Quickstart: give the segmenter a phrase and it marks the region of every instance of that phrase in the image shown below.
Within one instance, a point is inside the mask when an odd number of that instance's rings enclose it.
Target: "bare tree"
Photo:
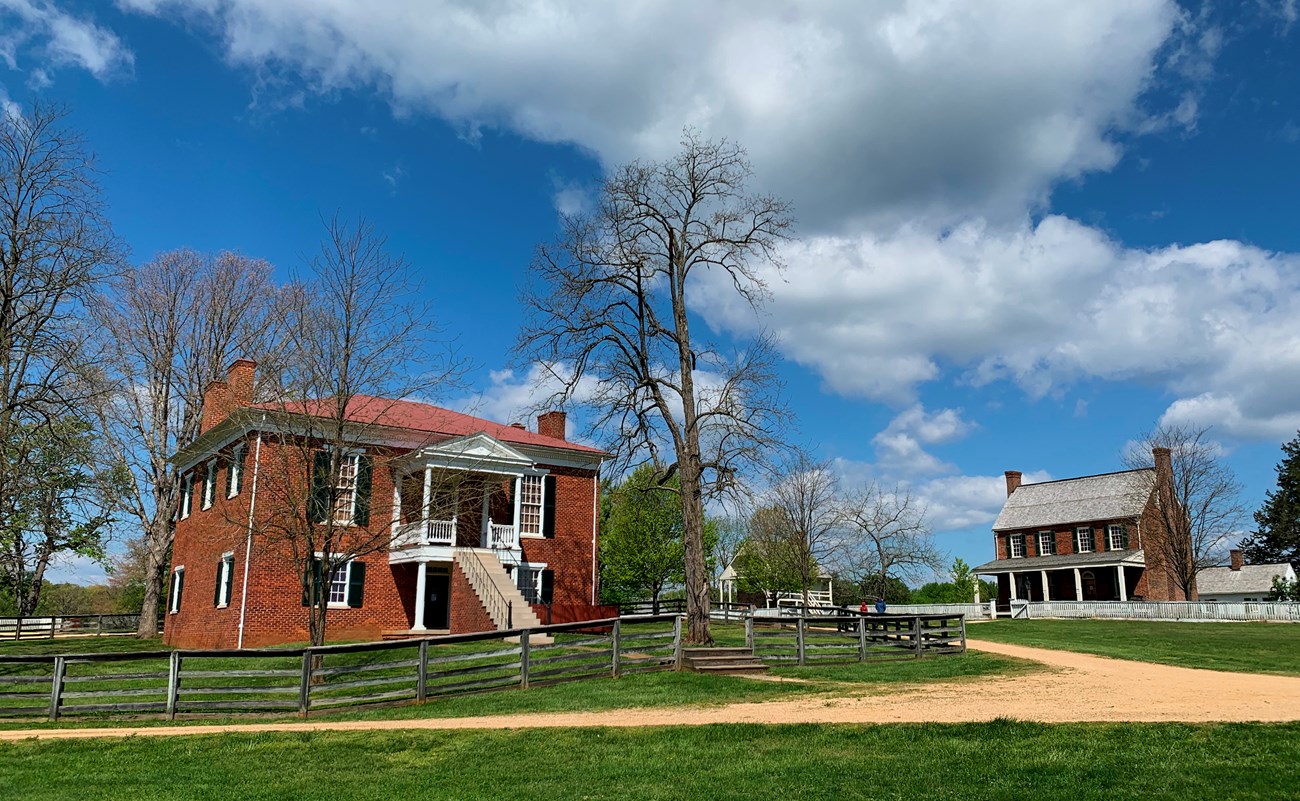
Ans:
[[[21,505],[56,490],[42,473],[42,460],[68,432],[60,423],[79,414],[100,392],[87,335],[86,304],[101,281],[121,264],[123,248],[107,221],[93,159],[79,135],[66,127],[64,109],[37,105],[25,114],[0,109],[0,551],[14,552],[15,541],[28,527],[31,509]],[[31,576],[15,575],[6,579],[23,583]],[[29,570],[23,562],[13,567],[21,574]]]
[[[763,336],[734,353],[725,353],[691,330],[691,308],[700,293],[732,290],[744,302],[756,307],[768,293],[754,261],[776,262],[775,248],[792,226],[787,203],[745,191],[751,170],[743,149],[733,143],[703,141],[687,130],[679,155],[660,163],[633,163],[614,170],[602,184],[598,208],[590,216],[564,217],[559,241],[539,248],[533,266],[534,283],[522,296],[529,315],[515,351],[519,358],[549,366],[563,386],[551,401],[583,403],[591,410],[591,428],[620,459],[615,468],[650,462],[666,466],[661,481],[678,474],[683,512],[688,642],[709,642],[709,572],[703,542],[705,499],[736,486],[738,475],[762,460],[765,450],[780,438],[785,409],[777,396],[771,342]]]
[[[809,588],[819,579],[819,575],[829,563],[841,540],[841,531],[845,518],[837,477],[827,462],[815,462],[805,453],[798,453],[786,465],[767,494],[767,508],[777,510],[779,515],[767,517],[781,527],[788,546],[777,551],[790,559],[788,569],[799,577],[802,605],[809,606]]]
[[[942,569],[943,557],[933,544],[931,532],[925,521],[925,510],[906,489],[897,488],[887,491],[872,482],[844,500],[842,508],[845,524],[841,555],[841,572],[857,582],[865,595],[878,594],[883,597],[888,580],[894,578],[904,580],[917,578],[921,573]]]
[[[392,541],[387,519],[372,519],[370,482],[399,451],[374,445],[390,440],[394,422],[390,415],[400,402],[446,391],[464,370],[449,347],[437,341],[438,329],[428,305],[417,298],[408,262],[388,252],[386,239],[364,220],[350,225],[337,216],[326,221],[326,236],[305,280],[285,303],[285,338],[269,372],[273,447],[267,451],[283,481],[266,483],[258,502],[267,504],[254,533],[290,559],[301,578],[312,644],[324,643],[331,576],[359,557],[387,551]],[[418,443],[405,442],[402,451]]]
[[[213,256],[188,250],[166,252],[114,279],[107,293],[94,304],[94,315],[102,333],[102,364],[113,389],[97,406],[107,460],[128,466],[133,482],[120,501],[127,515],[137,522],[148,562],[138,634],[142,637],[158,636],[157,622],[166,582],[182,479],[168,458],[180,447],[200,433],[203,392],[210,383],[224,376],[226,366],[237,357],[262,358],[275,336],[275,309],[279,292],[273,282],[270,263],[226,251]]]
[[[1197,573],[1215,564],[1218,552],[1229,537],[1237,532],[1245,513],[1240,497],[1241,486],[1230,467],[1223,461],[1220,446],[1209,438],[1209,428],[1183,425],[1163,425],[1144,435],[1130,445],[1123,455],[1124,462],[1132,469],[1148,469],[1139,490],[1145,498],[1152,498],[1164,537],[1145,536],[1143,544],[1147,552],[1148,570],[1155,573],[1162,571],[1184,594],[1187,600],[1197,600]],[[1161,464],[1164,453],[1170,457],[1167,466]]]
[[[714,568],[713,582],[715,586],[720,582],[722,573],[733,564],[748,533],[749,523],[745,515],[734,513],[715,518],[715,533],[711,562]]]

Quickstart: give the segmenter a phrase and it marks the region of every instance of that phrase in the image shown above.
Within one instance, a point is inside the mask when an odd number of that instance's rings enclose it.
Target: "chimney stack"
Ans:
[[[1244,563],[1243,554],[1240,549],[1230,549],[1230,569],[1233,571],[1240,571]]]
[[[1019,471],[1005,471],[1006,488],[1008,497],[1022,484],[1022,473]]]
[[[566,440],[566,412],[555,410],[541,414],[537,419],[537,433],[544,436],[560,440]]]
[[[200,424],[200,433],[204,433],[226,419],[234,409],[249,405],[253,402],[253,391],[256,362],[246,359],[238,359],[229,367],[227,381],[215,380],[209,384],[204,393]]]

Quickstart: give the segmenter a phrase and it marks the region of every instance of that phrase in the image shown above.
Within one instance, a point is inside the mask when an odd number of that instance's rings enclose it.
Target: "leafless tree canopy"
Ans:
[[[751,171],[743,149],[733,143],[702,141],[688,130],[678,156],[660,163],[635,163],[615,169],[603,183],[598,208],[591,215],[565,218],[557,242],[539,247],[533,267],[534,282],[522,295],[528,315],[517,349],[518,358],[548,366],[563,386],[554,401],[585,404],[591,411],[591,427],[619,457],[619,468],[646,461],[666,465],[667,475],[679,474],[684,517],[688,635],[691,642],[708,642],[708,578],[703,546],[704,497],[734,487],[739,474],[762,459],[765,451],[782,437],[786,416],[777,392],[771,341],[761,336],[739,350],[723,350],[691,330],[690,305],[699,292],[730,290],[755,307],[768,293],[755,262],[776,260],[775,248],[792,227],[788,204],[772,197],[749,194],[745,188]]]
[[[438,339],[439,330],[428,304],[418,298],[410,267],[403,257],[389,253],[386,239],[364,220],[349,224],[337,216],[326,221],[326,235],[308,273],[282,304],[284,337],[266,365],[278,431],[274,436],[274,469],[291,480],[267,484],[258,502],[270,505],[256,534],[290,554],[302,578],[305,597],[315,599],[308,610],[312,643],[324,642],[329,575],[354,558],[388,550],[391,531],[385,526],[348,525],[333,515],[343,471],[365,470],[367,475],[387,468],[387,457],[370,451],[365,462],[349,461],[349,455],[385,438],[379,435],[394,404],[404,400],[428,400],[455,385],[464,370],[449,344]],[[318,454],[325,454],[322,476],[312,480]],[[324,489],[324,497],[313,497],[314,487]]]
[[[844,526],[838,563],[841,574],[850,577],[868,593],[874,586],[883,594],[887,579],[915,580],[922,574],[942,569],[943,557],[935,546],[928,526],[925,521],[925,510],[906,489],[898,487],[888,491],[872,483],[847,496],[842,503]]]
[[[1209,428],[1167,424],[1145,434],[1132,444],[1123,457],[1127,466],[1134,469],[1155,467],[1152,452],[1155,447],[1170,450],[1172,473],[1167,491],[1160,491],[1158,476],[1151,472],[1149,483],[1141,488],[1147,497],[1154,496],[1161,523],[1167,534],[1147,556],[1148,568],[1163,566],[1169,577],[1185,594],[1189,601],[1197,598],[1196,578],[1199,571],[1215,564],[1226,541],[1239,529],[1246,510],[1240,500],[1241,487],[1230,467],[1224,462],[1218,444],[1209,438]]]
[[[829,568],[836,550],[841,543],[841,532],[845,516],[838,479],[827,462],[815,462],[805,454],[798,454],[783,468],[766,497],[765,507],[779,512],[778,519],[789,546],[773,552],[787,556],[789,572],[798,577],[803,605],[809,605],[808,591],[817,581],[820,573]]]
[[[212,256],[187,249],[164,253],[116,277],[92,308],[101,334],[100,350],[103,368],[111,390],[97,406],[107,461],[128,466],[133,481],[121,504],[137,524],[149,562],[139,635],[156,637],[159,606],[164,592],[181,480],[168,458],[199,434],[204,389],[213,381],[224,377],[226,367],[237,357],[262,358],[277,333],[274,312],[278,295],[270,263],[226,251]]]
[[[5,551],[16,542],[20,499],[44,492],[40,460],[28,456],[47,452],[52,443],[78,427],[65,425],[69,419],[85,420],[84,409],[102,390],[91,367],[94,360],[85,322],[85,307],[97,284],[121,265],[123,248],[106,218],[93,159],[78,135],[66,128],[64,110],[39,105],[22,115],[0,113],[0,539]]]

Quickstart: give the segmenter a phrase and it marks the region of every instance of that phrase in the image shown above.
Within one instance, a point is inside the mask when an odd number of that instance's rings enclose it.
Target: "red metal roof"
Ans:
[[[534,432],[424,403],[381,398],[365,395],[355,395],[349,403],[346,416],[349,421],[365,425],[377,425],[445,435],[449,437],[466,436],[482,432],[506,443],[555,448],[594,454],[603,454],[600,449],[539,434]],[[320,416],[333,416],[332,399],[304,401],[286,404],[276,403],[253,404],[252,408]]]

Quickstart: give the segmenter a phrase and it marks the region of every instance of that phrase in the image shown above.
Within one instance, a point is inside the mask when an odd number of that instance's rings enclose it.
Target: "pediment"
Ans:
[[[413,455],[414,459],[422,462],[453,465],[458,467],[472,469],[477,465],[485,467],[500,467],[523,468],[530,467],[533,463],[531,459],[503,442],[483,432],[449,440],[422,448]]]

